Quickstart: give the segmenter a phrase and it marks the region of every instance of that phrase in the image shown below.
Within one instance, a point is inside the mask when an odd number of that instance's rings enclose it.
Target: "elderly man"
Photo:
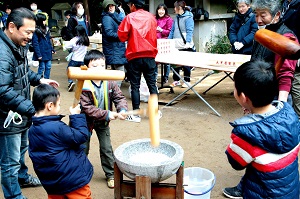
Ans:
[[[0,125],[0,154],[1,182],[2,188],[5,198],[14,199],[22,199],[27,198],[21,194],[21,187],[41,186],[39,179],[27,173],[28,169],[25,163],[25,156],[28,146],[28,138],[27,131],[31,124],[31,117],[35,114],[35,110],[30,99],[30,85],[35,86],[41,83],[45,83],[58,86],[56,81],[48,79],[41,79],[41,76],[33,72],[28,66],[28,61],[26,55],[28,47],[28,43],[31,39],[35,30],[35,22],[36,18],[32,11],[25,8],[19,8],[12,11],[7,20],[7,25],[4,31],[0,30],[0,92],[0,123],[4,125]]]

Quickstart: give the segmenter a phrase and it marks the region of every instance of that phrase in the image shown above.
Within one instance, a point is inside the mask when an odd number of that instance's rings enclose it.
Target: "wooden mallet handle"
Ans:
[[[149,121],[150,131],[151,145],[155,147],[158,147],[160,143],[160,133],[159,124],[158,105],[158,95],[156,94],[151,94],[149,97],[148,101],[148,105]]]
[[[298,60],[300,57],[300,47],[299,43],[296,42],[296,37],[294,37],[288,38],[275,32],[265,29],[259,29],[255,34],[255,35],[254,39],[262,45],[264,46],[275,53],[279,55],[285,59]]]
[[[68,77],[69,79],[86,80],[123,80],[125,77],[125,73],[124,71],[116,70],[103,70],[96,68],[98,67],[84,69],[84,67],[68,67]]]
[[[68,67],[68,78],[71,79],[78,79],[77,84],[75,92],[75,95],[73,103],[73,107],[77,106],[80,100],[80,96],[82,91],[83,83],[84,85],[84,80],[123,80],[125,77],[125,73],[124,71],[116,70],[103,70],[96,68],[98,67],[93,68],[89,68],[86,66],[83,66],[79,67]]]
[[[256,41],[273,52],[279,55],[280,57],[276,63],[275,62],[275,67],[276,75],[277,75],[280,69],[283,64],[285,59],[287,59],[296,60],[300,58],[300,45],[295,41],[297,37],[292,37],[288,38],[275,32],[265,29],[261,29],[256,32],[255,37],[254,37]]]

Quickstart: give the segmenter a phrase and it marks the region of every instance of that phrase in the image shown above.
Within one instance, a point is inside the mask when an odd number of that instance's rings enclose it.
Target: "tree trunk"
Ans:
[[[83,0],[83,3],[85,11],[86,17],[89,23],[91,24],[90,15],[88,3],[88,0]]]

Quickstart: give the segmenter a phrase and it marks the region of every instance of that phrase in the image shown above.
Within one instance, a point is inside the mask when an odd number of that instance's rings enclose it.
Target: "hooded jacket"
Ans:
[[[138,58],[155,58],[158,52],[157,47],[157,38],[156,33],[157,23],[155,17],[150,13],[142,9],[139,9],[127,15],[123,20],[120,25],[118,29],[118,35],[119,39],[123,42],[128,41],[126,52],[126,57],[128,61]]]
[[[236,54],[247,54],[251,55],[252,48],[255,34],[258,29],[258,26],[255,19],[255,14],[253,13],[251,8],[249,8],[247,12],[245,14],[241,14],[238,12],[235,16],[231,25],[229,29],[229,39],[232,46],[232,52]],[[244,46],[240,50],[236,50],[234,46],[235,41],[236,42],[242,42]]]
[[[28,135],[29,141],[29,155],[33,163],[34,170],[41,182],[47,193],[53,195],[60,195],[72,192],[88,184],[93,176],[93,168],[84,151],[85,146],[84,143],[90,138],[90,133],[87,128],[86,119],[84,114],[75,114],[69,116],[70,120],[70,126],[61,121],[63,116],[56,115],[52,116],[32,117],[33,125],[30,127]]]
[[[52,52],[55,52],[53,46],[51,42],[50,31],[47,27],[46,32],[43,32],[40,28],[36,28],[36,30],[33,35],[32,41],[34,53],[33,56],[33,60],[38,61],[38,57],[42,57],[42,61],[51,61],[52,59]]]
[[[125,43],[120,41],[120,40],[117,33],[119,24],[121,23],[119,16],[116,12],[112,13],[108,12],[103,12],[102,15],[102,37],[103,53],[105,54],[106,64],[110,65],[113,64],[118,64],[123,65],[127,63],[127,60],[125,56],[126,46],[125,48]]]
[[[168,39],[175,39],[175,47],[178,49],[183,49],[185,45],[179,30],[179,25],[182,34],[186,41],[186,43],[190,43],[194,44],[193,41],[194,24],[193,15],[190,11],[186,11],[181,15],[177,14],[175,19],[174,20],[170,34],[169,33]]]
[[[229,162],[234,169],[241,170],[246,168],[246,172],[241,181],[243,196],[244,199],[265,199],[270,198],[275,199],[299,199],[299,177],[298,164],[299,142],[300,129],[298,117],[291,106],[287,102],[282,102],[284,107],[277,112],[259,121],[242,124],[231,124],[233,128],[231,136],[231,142],[228,146],[226,152]]]
[[[35,114],[35,110],[33,105],[31,101],[30,92],[30,86],[36,86],[40,84],[41,75],[39,75],[31,70],[28,65],[27,54],[28,47],[16,46],[7,36],[1,29],[0,32],[0,90],[0,124],[3,124],[10,110],[19,113],[22,117],[23,122],[18,125],[11,122],[7,128],[4,128],[3,125],[0,125],[0,134],[13,134],[22,132],[28,128],[31,124],[31,117]]]

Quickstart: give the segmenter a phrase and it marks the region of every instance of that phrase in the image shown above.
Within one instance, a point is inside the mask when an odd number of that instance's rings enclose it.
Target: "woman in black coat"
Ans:
[[[254,37],[255,34],[258,29],[258,26],[255,19],[255,15],[250,7],[250,1],[248,0],[238,0],[237,3],[238,11],[235,16],[229,30],[229,39],[232,46],[232,52],[235,54],[251,54]]]
[[[116,6],[115,2],[112,0],[104,0],[103,5],[104,11],[102,14],[102,38],[103,52],[105,55],[106,60],[106,64],[111,66],[112,69],[125,71],[124,70],[124,66],[127,62],[127,60],[125,56],[126,46],[125,48],[125,43],[120,41],[117,34],[119,23],[120,25],[121,21],[117,12],[115,12]],[[121,86],[121,81],[118,81],[118,85]]]

